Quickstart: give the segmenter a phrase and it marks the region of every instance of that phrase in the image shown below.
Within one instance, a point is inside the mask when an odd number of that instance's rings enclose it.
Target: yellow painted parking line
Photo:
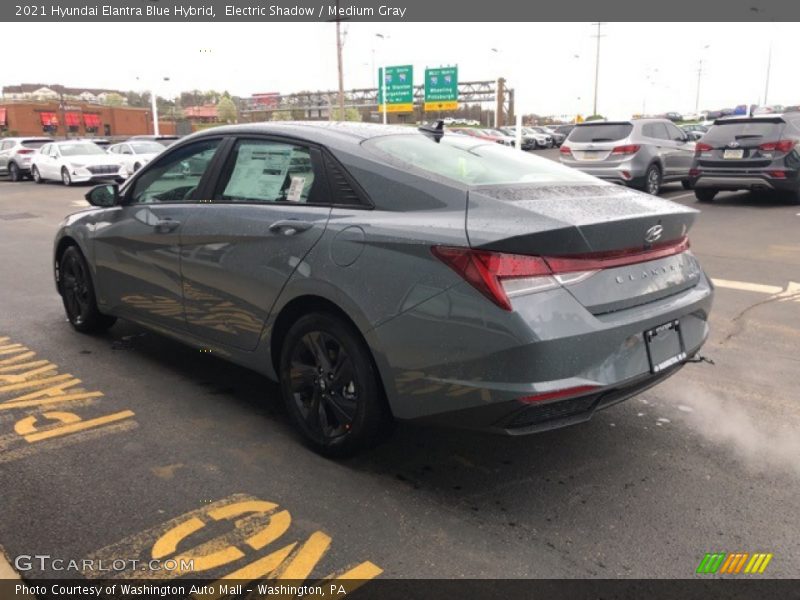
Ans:
[[[152,553],[152,558],[159,559],[167,556],[175,552],[180,541],[204,527],[205,523],[198,518],[194,517],[180,524],[168,531],[159,538],[153,546]]]
[[[103,392],[79,392],[81,393],[66,394],[21,401],[17,400],[0,403],[0,410],[9,410],[34,406],[39,406],[47,404],[55,404],[101,397],[103,396]]]
[[[44,386],[53,383],[64,382],[73,379],[72,374],[63,374],[46,378],[34,379],[36,380],[19,383],[0,386],[0,393]],[[80,380],[75,379],[76,383],[80,383]]]
[[[140,533],[135,534],[91,554],[86,559],[94,561],[110,562],[122,556],[135,558],[141,562],[157,559],[164,565],[171,561],[177,568],[141,571],[132,567],[125,571],[110,574],[91,569],[82,572],[87,579],[109,578],[117,580],[138,579],[160,580],[187,577],[194,579],[201,577],[215,581],[212,585],[191,591],[195,600],[216,600],[240,593],[243,582],[257,582],[258,586],[303,581],[332,585],[345,592],[355,589],[384,572],[370,561],[345,566],[323,578],[314,577],[314,573],[333,546],[333,539],[324,531],[314,531],[302,543],[291,537],[282,543],[280,539],[288,531],[291,520],[290,512],[277,504],[242,494],[234,495],[189,512]],[[221,533],[217,523],[233,521],[234,530]],[[209,538],[200,531],[212,526],[215,537]]]
[[[34,362],[13,364],[8,366],[0,367],[0,373],[8,373],[16,371],[22,369],[30,368],[34,368],[45,365],[54,364],[47,360],[32,361]]]
[[[0,365],[10,365],[18,362],[22,360],[26,360],[35,356],[35,352],[31,351],[27,351],[12,357],[0,360]]]
[[[65,435],[85,430],[115,422],[134,416],[134,412],[130,410],[126,410],[115,413],[84,421],[83,420],[59,427],[23,436],[25,440],[30,443]]]

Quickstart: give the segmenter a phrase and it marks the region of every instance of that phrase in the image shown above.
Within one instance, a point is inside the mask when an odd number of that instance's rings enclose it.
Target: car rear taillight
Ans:
[[[562,145],[559,150],[560,154],[566,155],[570,155],[572,151],[571,152],[571,148],[565,145]]]
[[[612,149],[611,155],[629,155],[634,154],[639,151],[640,147],[639,145],[630,144],[630,145],[618,146]]]
[[[35,151],[34,150],[25,148],[20,148],[22,149],[17,150],[17,154],[31,154]]]
[[[777,151],[783,153],[787,153],[794,149],[796,142],[792,140],[778,140],[780,141],[762,143],[758,147],[759,150],[766,151]]]
[[[786,177],[786,172],[782,170],[772,170],[767,172],[768,175],[773,178],[780,179],[785,179]]]
[[[528,404],[551,400],[561,399],[584,395],[597,389],[600,386],[590,385],[584,385],[533,395],[523,397],[516,399],[520,402]]]
[[[712,146],[706,143],[701,142],[697,142],[695,146],[695,154],[699,154],[703,152],[708,152],[714,150]]]
[[[636,248],[566,256],[533,256],[503,253],[459,247],[435,246],[431,248],[432,253],[461,276],[472,286],[497,305],[505,310],[512,311],[510,298],[526,295],[580,282],[602,269],[624,266],[662,258],[686,251],[689,247],[688,237],[684,237],[679,240],[656,245],[646,249]]]
[[[689,176],[692,177],[697,177],[702,173],[701,169],[695,168],[691,168],[689,171]]]

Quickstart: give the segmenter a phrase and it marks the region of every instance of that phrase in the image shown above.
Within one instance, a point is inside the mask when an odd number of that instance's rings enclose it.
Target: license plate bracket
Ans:
[[[679,320],[677,319],[651,329],[644,332],[644,336],[651,373],[655,374],[660,373],[672,366],[684,361],[687,357]]]

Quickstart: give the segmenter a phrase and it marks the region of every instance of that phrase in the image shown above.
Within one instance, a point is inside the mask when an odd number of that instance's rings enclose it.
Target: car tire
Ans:
[[[33,179],[33,180],[36,184],[40,184],[44,183],[44,181],[41,177],[37,166],[34,165],[31,170],[31,175]]]
[[[648,167],[645,176],[644,191],[651,195],[657,196],[660,191],[662,183],[662,176],[660,168],[657,165],[653,164]]]
[[[297,320],[287,333],[282,343],[279,373],[283,399],[288,413],[307,445],[320,454],[330,457],[347,457],[375,445],[391,421],[381,382],[369,349],[354,326],[332,313],[318,312],[306,315]]]
[[[14,162],[10,162],[8,166],[8,170],[9,178],[12,182],[17,182],[22,181],[23,177],[21,172],[18,166]]]
[[[72,182],[71,177],[68,170],[64,167],[62,167],[61,172],[61,177],[62,183],[66,186],[71,186]]]
[[[703,188],[705,189],[696,189],[694,193],[697,201],[705,203],[711,203],[718,192],[716,190]]]
[[[74,329],[82,333],[92,333],[106,330],[116,322],[116,317],[102,314],[97,307],[95,293],[89,267],[84,257],[77,246],[70,246],[63,253],[59,261],[59,290],[68,320]]]
[[[682,179],[681,184],[684,190],[691,190],[693,186],[692,185],[691,181],[687,180],[683,180]]]

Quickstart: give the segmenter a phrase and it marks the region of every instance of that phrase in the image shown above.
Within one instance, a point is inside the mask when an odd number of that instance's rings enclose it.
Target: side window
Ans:
[[[9,149],[13,144],[13,142],[2,142],[4,143],[0,144],[0,151],[3,151]]]
[[[135,182],[129,197],[132,203],[179,202],[190,200],[212,160],[221,141],[214,139],[194,143],[171,152],[145,171]]]
[[[109,148],[109,152],[112,153],[117,154],[119,151],[119,147],[117,146],[112,146]]]
[[[133,153],[130,146],[126,144],[120,147],[119,152],[122,154],[129,155],[133,154]]]
[[[672,124],[665,124],[670,138],[674,141],[683,141],[685,133],[676,126]]]
[[[214,195],[215,201],[266,203],[285,202],[318,204],[326,201],[325,196],[321,189],[321,180],[318,176],[320,166],[314,164],[316,160],[308,148],[284,142],[252,139],[242,139],[237,142],[228,160]]]

